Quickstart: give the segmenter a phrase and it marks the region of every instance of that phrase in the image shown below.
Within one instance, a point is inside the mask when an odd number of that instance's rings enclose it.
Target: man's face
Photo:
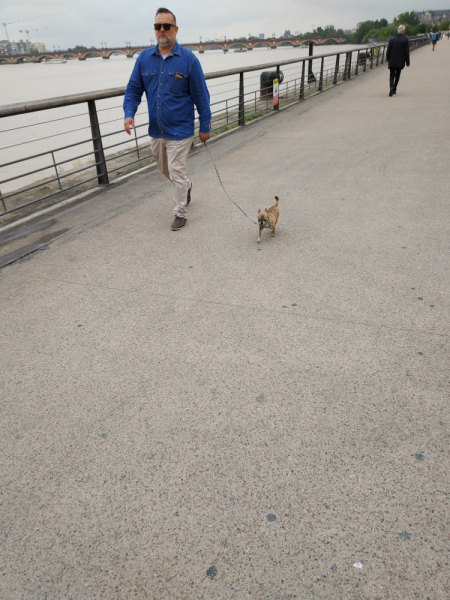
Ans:
[[[168,23],[173,24],[169,31],[165,31],[162,27],[159,31],[155,30],[156,38],[159,46],[164,47],[170,47],[175,43],[178,30],[178,27],[174,25],[174,16],[170,13],[159,13],[155,19],[155,23],[159,23],[161,24]]]

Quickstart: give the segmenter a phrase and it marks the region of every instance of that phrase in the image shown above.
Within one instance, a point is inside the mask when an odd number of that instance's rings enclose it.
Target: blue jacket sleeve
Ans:
[[[202,68],[198,59],[194,57],[190,73],[190,93],[199,115],[199,120],[200,124],[199,131],[203,133],[209,133],[210,129],[211,116],[210,103],[210,97],[204,76]]]
[[[134,118],[136,112],[138,107],[141,102],[142,96],[145,90],[141,75],[141,57],[139,56],[136,61],[133,71],[127,86],[124,98],[123,106],[124,112],[124,118]]]

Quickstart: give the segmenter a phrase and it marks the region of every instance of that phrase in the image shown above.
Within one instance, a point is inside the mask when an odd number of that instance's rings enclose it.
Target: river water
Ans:
[[[83,141],[90,137],[89,122],[85,104],[0,119],[0,190],[3,194],[36,180],[55,175],[53,169],[47,170],[17,181],[4,182],[4,180],[32,170],[51,165],[53,160],[51,154],[25,161],[19,164],[4,166],[8,162],[31,156]],[[106,60],[94,58],[85,61],[71,60],[64,64],[34,64],[0,65],[0,104],[4,105],[125,86],[130,76],[135,60],[119,55]],[[219,50],[212,50],[197,55],[205,73],[288,60],[307,56],[308,48],[280,47],[275,50],[259,48],[243,53],[236,53],[232,50],[225,54]],[[122,97],[97,102],[102,134],[121,131],[123,122]],[[238,87],[237,75],[229,78],[207,81],[215,110],[223,110],[225,100],[236,96]],[[87,143],[68,150],[58,150],[55,154],[55,161],[66,160],[92,150],[92,143]],[[333,52],[357,49],[356,46],[333,46],[316,46],[313,51],[316,56]],[[246,91],[258,93],[260,71],[245,75]],[[298,77],[300,65],[281,68],[285,73],[285,80]],[[69,162],[60,167],[60,172],[67,171],[83,164],[83,159]],[[146,121],[145,100],[137,113],[137,123]],[[108,138],[110,145],[126,139],[124,132]],[[334,58],[326,59],[326,66],[334,66]],[[317,70],[321,61],[315,61]]]

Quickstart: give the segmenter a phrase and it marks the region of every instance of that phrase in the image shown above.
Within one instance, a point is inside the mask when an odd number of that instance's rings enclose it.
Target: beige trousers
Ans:
[[[180,140],[173,140],[162,138],[151,138],[151,148],[159,169],[173,184],[173,196],[175,205],[173,213],[176,216],[187,218],[187,195],[191,185],[186,173],[186,163],[189,150],[192,145],[193,137]]]

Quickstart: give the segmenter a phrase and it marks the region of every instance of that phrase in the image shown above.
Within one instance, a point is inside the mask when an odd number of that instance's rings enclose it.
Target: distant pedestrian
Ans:
[[[389,96],[396,94],[401,72],[405,66],[410,67],[409,39],[404,34],[405,30],[405,26],[401,25],[398,28],[398,34],[389,40],[387,52],[387,58],[390,71],[390,89]]]
[[[432,40],[433,52],[435,49],[438,38],[438,35],[435,31],[432,35]]]
[[[210,98],[201,66],[198,60],[191,51],[180,46],[176,40],[178,29],[175,16],[171,11],[161,7],[156,13],[154,29],[158,45],[142,51],[138,58],[126,89],[123,107],[125,115],[124,129],[130,135],[135,126],[134,117],[145,91],[149,115],[149,127],[148,132],[151,138],[151,147],[159,169],[173,184],[174,210],[174,220],[170,228],[176,232],[185,225],[187,220],[187,207],[191,200],[192,184],[187,177],[186,172],[187,157],[193,141],[194,133],[195,106],[199,115],[199,138],[203,144],[210,138],[210,123],[211,119]]]

